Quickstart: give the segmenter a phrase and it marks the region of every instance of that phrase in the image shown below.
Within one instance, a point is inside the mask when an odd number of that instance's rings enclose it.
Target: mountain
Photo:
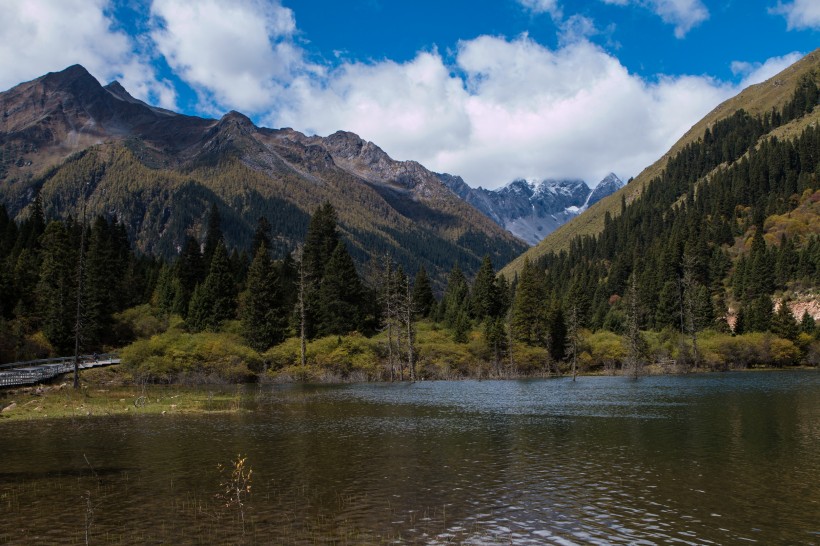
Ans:
[[[508,276],[520,271],[526,259],[534,261],[551,253],[569,249],[573,240],[599,234],[604,228],[606,216],[614,217],[621,213],[622,201],[630,203],[639,197],[651,181],[661,176],[670,160],[687,146],[703,138],[705,131],[719,121],[728,119],[741,109],[753,116],[762,115],[783,108],[791,99],[802,79],[820,71],[820,49],[818,49],[763,83],[750,86],[734,97],[720,104],[689,130],[657,161],[645,169],[621,190],[591,206],[586,213],[570,220],[524,254],[506,266],[503,271]],[[795,136],[804,125],[819,121],[820,115],[815,111],[804,118],[773,131],[773,136]]]
[[[436,175],[414,161],[395,161],[377,146],[343,130],[327,137],[308,136],[293,130],[261,128],[241,113],[231,111],[218,120],[187,116],[149,105],[132,97],[117,81],[102,87],[83,67],[76,65],[0,92],[0,201],[13,217],[26,214],[26,208],[39,191],[47,217],[79,216],[84,202],[90,213],[117,216],[140,251],[170,257],[178,252],[187,233],[202,238],[212,202],[218,206],[228,247],[248,250],[258,218],[268,218],[279,253],[292,250],[303,238],[310,214],[323,202],[333,203],[348,247],[364,274],[375,275],[377,257],[389,253],[412,274],[421,265],[440,283],[455,261],[469,273],[476,271],[484,254],[490,254],[495,263],[503,264],[522,252],[526,246],[451,192]]]
[[[592,190],[581,180],[558,180],[550,179],[530,181],[518,179],[497,190],[489,190],[482,188],[471,188],[460,177],[444,174],[437,175],[452,192],[520,239],[534,245],[567,221],[581,213],[590,205],[618,190],[624,185],[617,176],[611,173]]]
[[[604,329],[619,333],[647,329],[666,334],[685,331],[692,350],[667,345],[655,355],[656,359],[677,358],[692,364],[704,357],[717,367],[731,367],[740,361],[736,346],[696,345],[699,330],[726,332],[775,334],[781,339],[783,352],[754,358],[781,366],[796,362],[808,351],[820,350],[820,343],[810,349],[820,308],[820,60],[816,53],[759,87],[721,106],[726,115],[702,126],[702,135],[679,144],[669,153],[661,170],[641,187],[637,180],[592,207],[586,215],[604,209],[603,227],[593,235],[576,232],[568,247],[537,254],[549,239],[523,255],[519,290],[531,289],[525,281],[547,289],[541,300],[559,300],[593,331]],[[771,107],[754,112],[736,106],[762,104],[752,99],[763,90]],[[616,215],[604,208],[611,199],[618,202]],[[511,263],[501,273],[513,277],[517,263]],[[798,80],[788,87],[781,82],[796,73]]]

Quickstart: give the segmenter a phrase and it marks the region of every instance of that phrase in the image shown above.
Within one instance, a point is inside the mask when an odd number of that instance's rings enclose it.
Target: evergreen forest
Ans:
[[[135,251],[125,226],[115,217],[48,219],[39,195],[22,221],[16,221],[0,206],[0,363],[69,354],[77,342],[82,352],[121,350],[123,362],[135,379],[146,381],[242,381],[259,377],[282,380],[389,380],[470,377],[504,377],[561,373],[642,373],[647,369],[675,371],[820,364],[820,331],[804,303],[816,302],[820,283],[820,126],[807,124],[792,138],[779,138],[771,133],[813,113],[820,97],[814,78],[804,78],[786,107],[755,117],[741,110],[716,124],[670,159],[665,171],[631,202],[622,201],[620,215],[607,215],[602,233],[574,240],[569,251],[528,262],[514,279],[498,276],[489,251],[475,274],[469,277],[456,262],[439,290],[422,265],[410,272],[406,255],[399,260],[383,249],[370,249],[369,261],[375,270],[363,275],[341,230],[334,206],[325,202],[308,220],[305,237],[295,252],[284,252],[271,235],[275,219],[262,213],[248,245],[227,247],[220,209],[214,202],[203,219],[208,225],[202,241],[189,234],[172,260]]]

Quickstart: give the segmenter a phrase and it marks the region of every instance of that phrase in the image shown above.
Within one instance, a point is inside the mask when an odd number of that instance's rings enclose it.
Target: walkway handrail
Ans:
[[[58,357],[26,361],[21,361],[3,364],[0,364],[0,370],[5,370],[19,368],[23,368],[51,364],[59,364],[69,362],[73,363],[75,356],[69,356],[67,357]],[[100,353],[96,355],[96,360],[109,360],[117,359],[120,356],[116,353]],[[95,360],[94,354],[85,354],[78,357],[80,362],[87,362]]]

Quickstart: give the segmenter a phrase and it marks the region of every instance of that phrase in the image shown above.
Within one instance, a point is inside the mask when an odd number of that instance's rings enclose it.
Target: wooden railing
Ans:
[[[28,385],[51,379],[59,375],[73,372],[75,357],[59,357],[55,358],[10,363],[0,365],[0,387]],[[96,355],[81,355],[78,359],[78,369],[84,369],[121,363],[117,353],[105,353]]]

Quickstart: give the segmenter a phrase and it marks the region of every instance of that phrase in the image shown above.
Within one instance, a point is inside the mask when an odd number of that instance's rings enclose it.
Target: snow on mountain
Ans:
[[[520,239],[533,246],[561,225],[581,213],[594,203],[621,188],[624,184],[615,174],[610,173],[592,190],[583,180],[529,179],[516,179],[505,186],[495,190],[488,190],[481,188],[471,188],[460,177],[444,174],[437,175],[451,191],[483,213],[488,217]]]

